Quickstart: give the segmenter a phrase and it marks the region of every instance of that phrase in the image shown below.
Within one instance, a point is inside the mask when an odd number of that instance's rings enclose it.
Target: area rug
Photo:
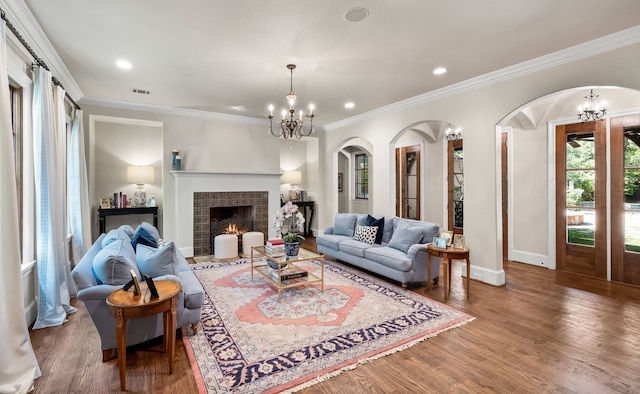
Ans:
[[[311,284],[284,290],[279,304],[277,290],[257,273],[251,278],[251,264],[246,258],[231,262],[209,262],[194,264],[192,268],[206,291],[200,326],[196,335],[183,335],[185,346],[201,393],[262,393],[293,392],[353,368],[362,363],[404,349],[430,337],[473,320],[471,316],[382,280],[337,263],[326,261],[325,266],[325,289],[322,293],[320,284]],[[299,264],[309,271],[320,274],[320,264],[317,260]]]

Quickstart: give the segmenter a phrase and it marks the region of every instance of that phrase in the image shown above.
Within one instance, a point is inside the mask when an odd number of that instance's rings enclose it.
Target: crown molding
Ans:
[[[91,97],[83,97],[78,103],[85,105],[101,106],[128,110],[148,112],[165,114],[216,120],[244,123],[256,125],[267,126],[265,119],[220,113],[201,110],[158,105],[145,104],[108,99]]]
[[[5,11],[7,18],[33,50],[47,65],[51,69],[52,75],[56,77],[64,87],[65,91],[76,101],[84,95],[82,91],[71,74],[35,18],[27,6],[24,0],[0,0],[0,8]]]
[[[438,100],[489,85],[509,80],[602,53],[634,44],[640,42],[640,25],[580,44],[492,72],[394,103],[351,117],[325,125],[323,130],[328,131],[337,129],[379,116],[386,113],[393,112]]]

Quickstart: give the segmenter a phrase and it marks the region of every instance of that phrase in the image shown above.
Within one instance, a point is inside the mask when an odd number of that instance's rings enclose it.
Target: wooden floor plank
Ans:
[[[460,393],[523,392],[640,393],[640,288],[603,281],[513,262],[505,263],[507,285],[498,287],[472,281],[470,299],[466,298],[460,262],[454,261],[451,297],[444,303],[442,285],[428,290],[423,285],[410,290],[475,316],[473,322],[426,340],[410,348],[364,364],[301,391],[308,394],[335,393]],[[35,382],[35,393],[106,393],[119,391],[119,378],[116,360],[102,363],[98,334],[82,303],[74,300],[78,312],[69,316],[69,322],[59,327],[31,331],[31,339],[44,376]],[[166,355],[159,351],[160,342],[129,349],[127,357],[127,389],[134,393],[196,393],[196,385],[182,340],[177,340],[174,374],[169,375]],[[310,237],[303,246],[313,250],[316,241]]]

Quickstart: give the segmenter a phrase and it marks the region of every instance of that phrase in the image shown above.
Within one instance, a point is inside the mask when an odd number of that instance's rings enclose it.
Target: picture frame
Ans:
[[[445,230],[441,230],[440,233],[439,237],[444,238],[447,240],[447,246],[450,246],[452,243],[453,235],[454,235],[452,231]]]
[[[453,240],[453,248],[456,249],[464,249],[465,247],[465,242],[464,235],[460,234],[455,234]]]
[[[295,190],[295,189],[289,191],[289,201],[293,202],[297,202],[301,201],[301,190]]]
[[[100,201],[100,208],[103,209],[110,209],[111,207],[111,203],[109,198],[101,198]]]
[[[433,245],[438,248],[445,248],[446,250],[447,245],[447,241],[445,238],[437,237],[433,237]]]
[[[342,192],[343,190],[343,173],[338,173],[338,192]]]
[[[126,285],[125,286],[124,290],[127,291],[129,287],[133,286],[134,288],[134,296],[139,296],[143,293],[141,293],[141,288],[138,279],[137,275],[133,269],[130,269],[130,273],[132,280]]]
[[[147,199],[146,204],[146,206],[149,207],[156,207],[156,196],[152,195]]]

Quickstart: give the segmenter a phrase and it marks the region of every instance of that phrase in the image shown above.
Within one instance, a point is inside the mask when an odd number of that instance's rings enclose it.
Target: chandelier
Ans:
[[[449,125],[449,126],[445,131],[446,140],[448,141],[452,141],[459,140],[463,138],[462,132],[462,128],[460,127],[454,127],[453,125]]]
[[[277,137],[281,136],[286,139],[294,137],[295,136],[298,140],[303,136],[308,136],[314,131],[313,124],[314,112],[313,114],[314,107],[313,103],[309,105],[309,114],[304,115],[302,110],[299,111],[298,120],[294,118],[296,110],[295,109],[295,102],[297,97],[293,90],[293,71],[297,66],[294,64],[288,64],[287,67],[290,71],[291,75],[290,79],[291,83],[290,88],[290,92],[285,96],[289,105],[289,110],[283,109],[281,113],[283,118],[280,122],[280,129],[274,130],[272,121],[274,116],[273,115],[274,106],[269,104],[269,113],[270,131],[273,136]],[[303,120],[305,116],[310,118],[310,122],[308,131],[303,130]]]
[[[578,119],[584,122],[591,120],[597,120],[603,117],[606,113],[605,102],[603,101],[596,103],[595,100],[600,96],[593,92],[592,88],[587,96],[584,96],[586,100],[584,104],[578,107]]]

